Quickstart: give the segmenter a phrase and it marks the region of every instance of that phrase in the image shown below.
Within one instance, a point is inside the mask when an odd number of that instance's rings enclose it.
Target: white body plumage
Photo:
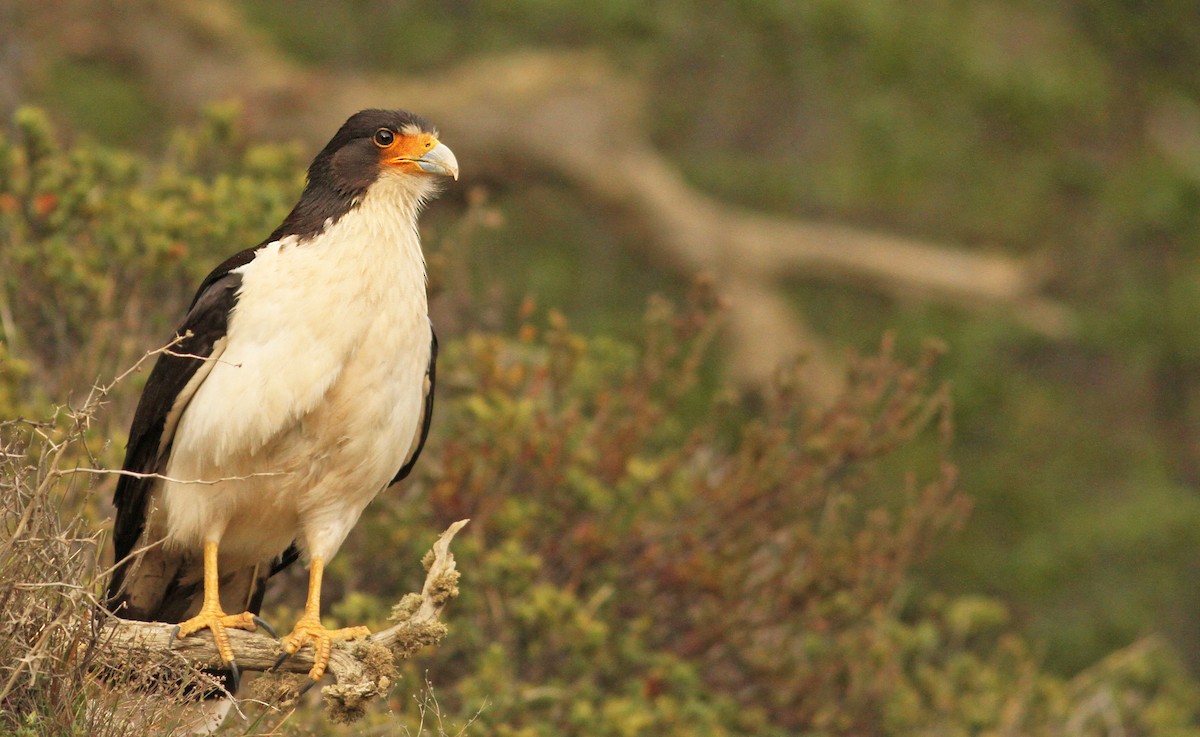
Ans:
[[[222,569],[255,565],[271,560],[295,540],[308,556],[332,558],[368,503],[390,482],[420,432],[431,344],[423,257],[415,225],[417,212],[433,189],[429,181],[385,173],[358,206],[308,240],[288,237],[259,248],[253,260],[236,270],[243,279],[227,331],[180,417],[165,475],[178,481],[228,479],[209,485],[164,480],[151,504],[150,539],[165,537],[166,549],[199,550],[204,541],[219,541]]]

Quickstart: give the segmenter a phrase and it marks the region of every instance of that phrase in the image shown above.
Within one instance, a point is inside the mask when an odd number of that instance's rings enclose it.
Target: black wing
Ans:
[[[168,457],[178,417],[201,381],[192,381],[202,369],[205,374],[211,367],[206,361],[212,354],[216,345],[225,338],[230,314],[236,303],[242,276],[231,271],[253,259],[253,249],[235,255],[215,269],[202,283],[177,334],[181,339],[159,356],[145,386],[132,422],[123,469],[142,474],[161,473]],[[121,475],[113,498],[117,511],[113,535],[116,566],[108,588],[109,606],[114,605],[124,582],[129,562],[125,560],[136,547],[144,531],[150,494],[157,480]]]
[[[438,344],[436,334],[431,327],[431,350],[426,379],[427,379],[425,398],[419,435],[414,446],[397,473],[390,483],[395,484],[408,476],[415,464],[425,444],[430,428],[433,411],[436,376],[436,362],[438,350]]]

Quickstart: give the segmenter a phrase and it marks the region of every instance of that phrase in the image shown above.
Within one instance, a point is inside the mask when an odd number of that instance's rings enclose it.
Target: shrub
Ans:
[[[164,653],[146,653],[136,659],[107,650],[99,630],[100,559],[105,536],[77,512],[89,504],[95,485],[74,467],[79,458],[89,456],[84,437],[103,393],[96,391],[79,409],[62,410],[44,422],[0,420],[0,734],[24,737],[117,737],[124,734],[170,734],[185,713],[180,708],[189,685],[205,678],[199,671]]]
[[[408,565],[451,520],[473,518],[456,545],[463,591],[446,616],[452,632],[422,663],[438,690],[442,730],[476,719],[468,730],[500,735],[970,734],[1097,735],[1199,735],[1197,687],[1156,639],[1143,639],[1068,680],[1047,673],[1001,603],[983,596],[946,597],[923,586],[914,567],[961,524],[969,507],[948,457],[951,432],[948,392],[931,378],[937,351],[931,346],[910,366],[889,339],[874,356],[855,358],[846,391],[831,408],[812,406],[787,370],[756,397],[718,389],[719,303],[710,286],[700,282],[682,307],[652,300],[637,341],[579,335],[558,314],[524,307],[514,332],[473,330],[444,338],[433,434],[413,480],[379,499],[330,568],[328,597],[336,618],[382,623],[391,602],[421,575]],[[268,233],[298,189],[298,158],[287,148],[245,145],[224,113],[175,138],[162,164],[88,144],[62,145],[40,114],[23,110],[14,139],[0,141],[0,316],[5,332],[0,417],[55,415],[48,402],[162,344],[200,275],[220,258]],[[128,672],[130,663],[103,663],[103,646],[85,648],[97,580],[95,517],[112,482],[83,485],[61,472],[77,463],[116,466],[136,381],[119,385],[104,416],[65,411],[50,425],[6,422],[0,460],[0,732],[16,734],[91,734],[120,700],[95,689],[98,672]],[[388,730],[419,730],[431,699],[427,691],[415,709],[396,696],[393,715],[372,714]],[[303,571],[289,571],[276,587],[268,610],[282,621],[297,607]],[[402,691],[426,681],[410,661]],[[338,731],[313,719],[313,731]]]

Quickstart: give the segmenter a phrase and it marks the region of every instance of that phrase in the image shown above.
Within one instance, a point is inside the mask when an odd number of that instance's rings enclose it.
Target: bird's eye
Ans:
[[[386,128],[381,128],[375,132],[373,139],[374,143],[381,148],[389,146],[394,142],[395,136],[393,132]]]

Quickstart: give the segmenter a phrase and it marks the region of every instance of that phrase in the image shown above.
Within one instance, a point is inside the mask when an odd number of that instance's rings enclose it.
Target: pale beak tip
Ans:
[[[459,178],[459,168],[458,163],[452,151],[443,144],[439,143],[417,161],[418,166],[426,172],[451,176],[456,182]]]

